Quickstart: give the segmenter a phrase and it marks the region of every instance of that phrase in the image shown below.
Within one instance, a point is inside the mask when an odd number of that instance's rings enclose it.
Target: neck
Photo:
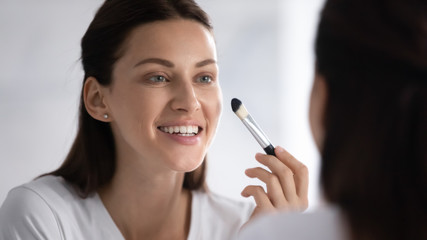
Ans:
[[[112,181],[106,186],[99,190],[100,197],[115,223],[123,235],[127,239],[186,239],[189,230],[191,211],[191,192],[182,188],[184,173],[180,173],[172,171],[149,171],[143,172],[135,171],[135,168],[122,169],[118,167]]]

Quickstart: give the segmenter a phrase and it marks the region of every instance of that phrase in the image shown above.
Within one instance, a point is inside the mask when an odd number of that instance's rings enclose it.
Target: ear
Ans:
[[[96,78],[92,77],[88,77],[85,82],[84,87],[83,94],[83,98],[86,110],[93,118],[103,122],[110,122],[112,117],[109,111],[108,105],[106,103],[104,95],[105,88],[98,82]]]

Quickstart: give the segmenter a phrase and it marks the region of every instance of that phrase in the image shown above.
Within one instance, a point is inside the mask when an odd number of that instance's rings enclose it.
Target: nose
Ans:
[[[181,83],[173,89],[174,93],[174,97],[172,100],[171,105],[172,109],[178,111],[182,111],[191,113],[196,111],[201,108],[200,107],[200,103],[197,95],[193,85],[190,83]]]

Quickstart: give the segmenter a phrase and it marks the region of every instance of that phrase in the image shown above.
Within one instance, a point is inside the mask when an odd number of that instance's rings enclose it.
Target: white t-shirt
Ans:
[[[96,193],[84,199],[79,197],[71,186],[61,177],[45,176],[31,182],[15,188],[10,191],[0,210],[0,240],[29,239],[74,239],[79,240],[88,239],[93,240],[124,239],[99,197]],[[222,197],[213,193],[208,193],[192,191],[192,208],[190,229],[188,240],[232,239],[236,235],[240,228],[249,218],[254,208],[254,204],[246,202],[240,202]]]
[[[347,230],[344,218],[338,208],[330,206],[327,206],[317,209],[312,212],[302,213],[293,212],[289,213],[278,213],[257,217],[243,228],[239,235],[238,240],[262,240],[266,239],[271,240],[287,239],[292,240],[312,240],[316,239],[323,240],[342,240],[349,239],[346,234]]]

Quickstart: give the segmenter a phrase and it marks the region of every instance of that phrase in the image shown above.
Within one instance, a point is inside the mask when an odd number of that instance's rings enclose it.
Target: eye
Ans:
[[[203,76],[202,76],[198,78],[198,81],[202,83],[211,83],[212,81],[212,77],[207,75]]]
[[[156,76],[151,76],[149,79],[149,81],[157,83],[158,82],[167,82],[167,80],[164,76],[160,75],[154,75]]]

